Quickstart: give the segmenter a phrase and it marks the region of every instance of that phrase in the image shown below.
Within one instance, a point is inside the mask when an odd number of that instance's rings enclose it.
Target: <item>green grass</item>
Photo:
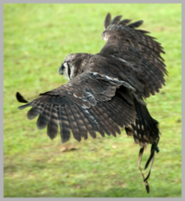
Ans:
[[[4,4],[4,114],[4,197],[181,197],[181,4],[175,4],[60,4]],[[98,134],[97,139],[89,139],[80,143],[76,142],[73,138],[67,144],[62,144],[59,135],[52,141],[47,137],[45,129],[40,131],[36,128],[35,120],[31,121],[26,119],[27,110],[18,110],[19,103],[15,100],[15,93],[19,91],[30,100],[38,96],[38,94],[55,88],[66,82],[64,78],[58,75],[58,68],[67,54],[78,52],[98,53],[105,43],[101,38],[104,17],[110,11],[112,16],[121,15],[125,18],[136,20],[144,19],[142,28],[150,31],[162,44],[166,52],[164,56],[169,74],[166,78],[166,85],[159,94],[147,99],[148,108],[153,117],[160,122],[160,129],[162,134],[159,146],[161,150],[156,156],[149,181],[151,190],[150,194],[146,193],[137,165],[137,161],[139,146],[134,144],[133,139],[126,136],[124,130],[118,138],[110,137],[103,138]],[[66,146],[71,146],[77,149],[64,152],[61,150]],[[149,146],[143,158],[142,167],[150,152]]]

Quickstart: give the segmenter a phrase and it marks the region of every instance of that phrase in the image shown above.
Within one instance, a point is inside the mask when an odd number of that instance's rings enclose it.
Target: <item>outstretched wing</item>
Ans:
[[[79,141],[80,141],[83,136],[86,140],[88,131],[92,137],[96,138],[96,131],[102,135],[107,134],[116,136],[116,133],[120,133],[119,127],[127,126],[134,122],[136,117],[132,97],[130,90],[126,90],[130,87],[126,82],[115,79],[110,79],[106,76],[100,75],[96,73],[90,73],[84,72],[76,77],[68,83],[48,92],[42,93],[40,97],[24,105],[19,107],[19,109],[23,109],[29,106],[33,107],[27,113],[28,119],[32,119],[39,115],[37,122],[37,126],[40,130],[47,126],[47,133],[50,138],[54,138],[58,131],[58,124],[60,127],[60,134],[63,142],[69,141],[70,135],[70,131],[72,131],[74,138]],[[116,92],[119,87],[125,87],[125,92],[124,97],[119,94],[119,90]],[[21,102],[27,101],[17,92],[17,99]]]
[[[154,95],[165,83],[164,75],[168,73],[165,67],[164,60],[160,54],[165,53],[162,48],[160,44],[154,40],[155,38],[146,34],[150,32],[134,28],[139,27],[143,22],[142,20],[138,21],[128,24],[131,20],[127,19],[120,21],[121,16],[116,16],[111,22],[111,15],[108,13],[105,19],[104,24],[105,30],[102,34],[102,38],[107,41],[105,45],[99,53],[103,55],[108,55],[111,57],[115,57],[121,61],[127,64],[136,74],[137,79],[139,80],[138,84],[142,84],[143,88],[142,97],[149,97],[150,94]],[[123,72],[124,68],[121,70],[120,68],[120,73]]]

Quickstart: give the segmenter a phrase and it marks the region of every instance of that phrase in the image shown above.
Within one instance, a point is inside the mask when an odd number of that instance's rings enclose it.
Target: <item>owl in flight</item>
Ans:
[[[55,138],[59,131],[63,143],[67,142],[72,134],[77,141],[81,141],[81,138],[87,139],[89,133],[94,139],[99,132],[104,138],[105,134],[112,135],[116,137],[116,133],[121,134],[120,129],[124,128],[128,136],[132,136],[135,142],[140,145],[138,164],[139,169],[146,187],[147,192],[149,192],[148,178],[149,178],[155,153],[159,151],[158,146],[160,132],[158,126],[158,122],[152,118],[146,106],[145,99],[159,91],[165,83],[164,77],[167,72],[161,53],[165,53],[160,43],[156,42],[154,37],[149,36],[148,31],[137,29],[143,22],[142,20],[131,23],[129,19],[120,20],[122,16],[117,16],[111,20],[111,16],[108,12],[104,22],[104,30],[101,36],[106,42],[103,48],[97,54],[79,53],[69,54],[64,60],[58,72],[68,78],[69,82],[45,93],[41,93],[39,97],[29,102],[18,92],[15,94],[18,101],[26,104],[18,107],[21,109],[31,107],[27,114],[28,119],[32,119],[39,116],[36,123],[39,130],[47,127],[47,134],[51,139]],[[151,154],[145,166],[145,170],[150,163],[150,169],[148,175],[145,177],[140,167],[141,158],[144,150],[147,144],[151,144]]]

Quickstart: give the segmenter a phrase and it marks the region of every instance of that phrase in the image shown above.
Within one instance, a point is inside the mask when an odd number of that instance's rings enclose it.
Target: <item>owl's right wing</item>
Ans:
[[[150,94],[154,95],[156,91],[159,92],[159,89],[162,88],[162,85],[165,85],[165,81],[164,77],[167,72],[165,67],[164,60],[160,54],[165,53],[160,43],[156,42],[154,37],[147,35],[148,31],[137,29],[136,28],[140,26],[143,22],[142,20],[134,22],[129,24],[131,20],[125,19],[121,21],[120,20],[122,16],[116,16],[111,22],[111,15],[108,13],[105,19],[104,24],[105,30],[102,34],[102,38],[106,41],[106,43],[100,52],[101,55],[106,55],[113,58],[116,58],[121,61],[130,68],[130,71],[134,71],[135,77],[139,80],[138,84],[143,84],[143,89],[142,96],[146,98],[150,96]],[[125,68],[120,68],[119,72],[124,74]],[[129,70],[126,71],[129,73]]]

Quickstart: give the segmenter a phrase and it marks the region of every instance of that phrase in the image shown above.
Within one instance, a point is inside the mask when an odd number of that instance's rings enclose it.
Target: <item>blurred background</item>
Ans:
[[[4,4],[4,98],[4,197],[181,197],[181,4],[51,4]],[[145,20],[141,28],[150,31],[152,36],[156,37],[158,42],[162,43],[166,53],[164,57],[169,75],[166,79],[166,86],[156,95],[147,99],[148,108],[152,116],[159,121],[162,135],[159,144],[160,152],[156,155],[149,181],[151,192],[147,195],[137,164],[139,145],[135,144],[132,138],[127,137],[124,130],[117,137],[109,136],[102,138],[99,133],[97,139],[92,139],[90,135],[88,140],[79,143],[72,138],[69,142],[62,145],[59,134],[54,140],[50,140],[46,133],[46,129],[39,131],[36,126],[36,120],[29,121],[26,117],[27,110],[20,111],[16,108],[20,105],[15,98],[15,94],[18,90],[29,100],[36,98],[38,94],[55,88],[68,81],[58,74],[58,69],[66,55],[77,52],[98,53],[106,42],[101,39],[101,34],[104,30],[103,24],[105,16],[109,11],[112,16],[121,15],[125,18],[135,20]],[[143,168],[150,153],[150,146],[148,146],[142,160]]]

